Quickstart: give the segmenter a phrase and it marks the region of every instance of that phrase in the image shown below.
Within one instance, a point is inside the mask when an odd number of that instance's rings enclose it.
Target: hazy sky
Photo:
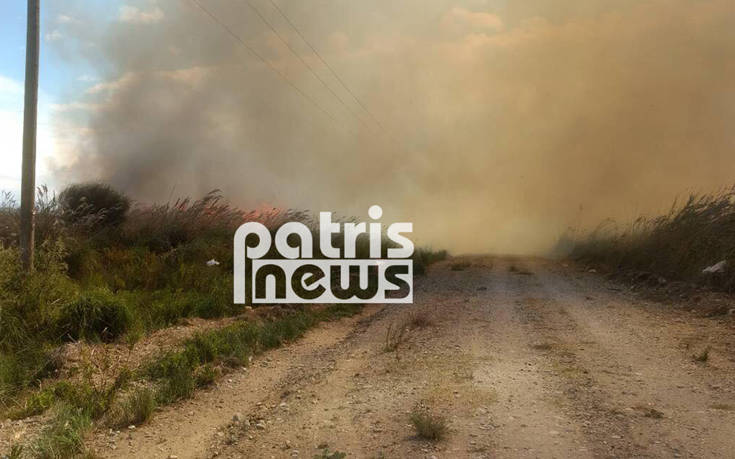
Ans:
[[[730,0],[543,0],[515,1],[487,0],[312,0],[199,0],[216,20],[187,0],[96,2],[48,0],[44,12],[44,47],[54,59],[43,68],[48,75],[58,71],[46,113],[55,129],[48,136],[53,147],[47,175],[56,187],[74,180],[105,179],[141,200],[159,200],[182,194],[198,195],[218,187],[234,202],[248,207],[262,204],[335,211],[364,218],[371,203],[386,208],[385,220],[413,220],[418,241],[461,251],[537,252],[546,248],[570,225],[591,225],[609,216],[622,220],[668,208],[673,199],[692,190],[710,190],[734,182],[735,60],[735,4]],[[23,76],[0,67],[0,94]],[[289,19],[343,81],[348,91],[290,25]],[[265,21],[276,29],[291,49],[276,36]]]

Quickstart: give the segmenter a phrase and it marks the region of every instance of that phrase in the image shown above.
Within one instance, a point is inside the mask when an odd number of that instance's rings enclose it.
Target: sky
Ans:
[[[46,0],[43,7],[38,181],[56,189],[77,181],[105,180],[142,202],[164,201],[176,196],[199,196],[218,188],[235,204],[244,207],[270,206],[332,211],[364,219],[370,205],[381,204],[387,221],[414,221],[417,242],[460,252],[543,253],[569,228],[591,228],[609,217],[621,222],[668,210],[672,202],[692,191],[711,191],[732,184],[735,108],[735,4],[730,0],[310,0],[196,0],[149,0]],[[24,1],[0,4],[0,105],[1,189],[19,188],[24,25]]]
[[[74,22],[73,17],[66,14],[78,7],[88,7],[95,10],[99,18],[105,21],[115,21],[114,13],[121,3],[114,1],[93,0],[85,2],[75,1],[42,1],[41,28],[38,137],[37,144],[37,184],[44,184],[54,187],[58,185],[51,172],[53,161],[71,138],[63,132],[62,123],[56,121],[59,115],[58,105],[71,98],[76,91],[81,91],[99,78],[96,66],[92,63],[77,60],[71,61],[54,46],[57,42],[65,40],[65,28]],[[13,0],[0,3],[0,66],[0,189],[19,195],[21,170],[25,52],[27,8],[25,1]]]

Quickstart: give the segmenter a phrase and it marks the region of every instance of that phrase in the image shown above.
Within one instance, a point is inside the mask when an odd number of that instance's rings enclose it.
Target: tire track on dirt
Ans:
[[[194,399],[160,411],[148,425],[122,435],[115,452],[106,447],[107,434],[98,436],[99,450],[109,457],[215,457],[268,458],[311,457],[325,451],[343,451],[356,458],[401,457],[407,458],[726,457],[735,447],[733,412],[725,409],[733,393],[733,362],[727,361],[724,344],[716,348],[712,364],[696,365],[682,346],[679,334],[727,332],[719,323],[703,321],[694,326],[680,322],[681,315],[662,308],[653,312],[607,289],[604,282],[542,260],[477,256],[456,258],[431,267],[427,276],[416,278],[414,306],[369,306],[361,317],[321,325],[290,346],[263,354],[245,371],[231,375],[216,388],[195,395]],[[417,438],[408,416],[417,405],[444,416],[449,430],[445,439],[437,443]],[[409,330],[392,353],[385,350],[388,328]],[[722,409],[707,408],[718,402]]]
[[[575,273],[546,262],[525,264],[526,268],[534,271],[540,285],[528,285],[526,303],[530,323],[543,338],[551,361],[568,380],[569,408],[582,416],[588,434],[596,446],[596,455],[604,456],[675,457],[730,457],[735,443],[732,437],[733,413],[727,409],[732,393],[732,361],[717,356],[718,365],[693,362],[692,351],[682,347],[679,337],[685,330],[693,328],[711,335],[724,332],[720,323],[706,319],[693,326],[694,318],[683,316],[682,312],[665,305],[642,305],[619,293],[614,293],[599,278]]]
[[[594,348],[595,358],[607,362],[603,371],[608,374],[627,374],[626,369],[622,367],[602,348],[596,348],[596,342],[567,312],[568,302],[558,300],[559,284],[548,282],[545,264],[517,260],[516,264],[522,272],[531,273],[517,278],[524,296],[516,301],[528,334],[537,337],[533,347],[545,360],[547,368],[554,378],[549,378],[545,383],[556,393],[555,400],[558,405],[581,425],[585,436],[592,447],[591,452],[596,457],[642,457],[647,455],[646,449],[632,440],[630,424],[611,394],[605,391],[600,382],[600,373],[577,355],[581,350]]]
[[[361,314],[334,322],[321,324],[308,332],[303,338],[285,347],[268,352],[254,360],[250,366],[229,374],[212,388],[197,392],[192,398],[161,409],[147,424],[133,430],[125,429],[121,432],[97,432],[92,441],[92,447],[101,456],[109,458],[128,458],[132,457],[151,458],[175,456],[179,458],[209,457],[217,450],[208,451],[211,445],[222,439],[230,420],[238,413],[244,413],[243,418],[254,424],[265,417],[268,410],[282,398],[285,389],[295,380],[313,378],[316,373],[329,371],[331,363],[325,356],[330,353],[352,334],[364,328],[381,311],[379,306],[368,306]]]
[[[554,303],[562,305],[573,328],[567,332],[562,331],[561,336],[572,346],[581,338],[589,342],[576,352],[577,360],[594,375],[607,400],[617,408],[618,417],[628,420],[631,439],[643,453],[657,457],[732,457],[735,441],[732,434],[735,420],[732,410],[712,409],[731,405],[733,391],[733,362],[719,355],[706,364],[695,362],[692,356],[694,350],[681,346],[680,337],[689,335],[692,328],[707,336],[717,336],[721,331],[721,325],[709,319],[698,321],[690,314],[662,304],[645,305],[620,294],[614,294],[596,277],[570,275],[553,267],[542,270],[541,279],[545,290],[553,292]]]
[[[585,439],[581,426],[557,405],[554,395],[560,382],[547,367],[544,356],[532,350],[536,337],[524,323],[524,312],[519,302],[532,280],[527,275],[511,273],[511,268],[517,262],[512,258],[498,258],[489,277],[493,286],[486,297],[489,326],[484,341],[479,341],[476,345],[487,345],[496,356],[492,363],[480,369],[487,381],[493,380],[498,394],[498,405],[492,408],[498,421],[497,428],[492,432],[495,442],[494,457],[583,457],[590,455],[590,447]]]

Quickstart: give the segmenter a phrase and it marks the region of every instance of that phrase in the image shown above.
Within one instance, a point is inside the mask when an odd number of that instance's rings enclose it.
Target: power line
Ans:
[[[373,113],[349,87],[345,82],[327,61],[323,57],[319,52],[301,32],[274,0],[269,0],[271,4],[274,8],[296,33],[300,38],[311,50],[339,83],[350,95],[380,129],[389,141],[407,150],[411,150],[411,148],[405,144],[405,142],[396,138],[390,130],[386,129]]]
[[[262,62],[266,64],[269,69],[275,73],[294,90],[336,123],[336,119],[333,115],[320,105],[311,97],[303,91],[290,80],[276,67],[253,48],[249,45],[238,35],[212,12],[206,8],[197,0],[191,0],[195,5],[207,15],[217,24],[223,28],[226,32]]]
[[[298,58],[301,62],[314,76],[341,104],[347,111],[357,118],[360,122],[364,122],[345,102],[319,75],[313,68],[291,45],[263,15],[253,4],[251,0],[246,0],[249,6],[261,20],[291,52],[294,55]]]
[[[307,45],[331,73],[340,84],[354,99],[379,127],[384,130],[384,128],[380,122],[372,113],[345,83],[343,80],[314,47],[304,36],[291,20],[289,18],[273,0],[269,0],[271,4],[287,22],[290,26]]]

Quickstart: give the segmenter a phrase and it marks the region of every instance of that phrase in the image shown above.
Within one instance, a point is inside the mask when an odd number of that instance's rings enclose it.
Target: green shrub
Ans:
[[[224,317],[229,311],[231,309],[232,301],[223,301],[219,298],[206,295],[200,295],[196,300],[194,307],[195,315],[202,318],[208,319]]]
[[[58,355],[40,344],[29,340],[26,348],[11,352],[0,353],[0,402],[12,396],[22,389],[30,386],[55,373],[61,365]]]
[[[64,219],[73,224],[80,224],[96,228],[108,226],[116,226],[122,223],[130,207],[130,199],[126,196],[107,185],[99,183],[88,183],[84,184],[75,184],[68,187],[59,194],[59,202],[64,213]]]
[[[193,373],[197,362],[190,361],[184,353],[178,352],[169,352],[148,368],[147,372],[151,377],[162,381],[162,385],[157,393],[157,400],[164,405],[180,399],[187,398],[192,394],[195,388],[195,383]]]
[[[115,295],[106,289],[95,289],[81,294],[78,299],[66,305],[59,311],[59,315],[56,321],[56,328],[60,336],[71,339],[87,339],[94,340],[98,339],[108,342],[118,338],[130,328],[133,322],[133,317],[130,310],[120,296]]]
[[[175,324],[182,318],[188,317],[192,316],[194,303],[189,300],[185,295],[180,294],[165,291],[156,293],[148,304],[149,306],[146,311],[140,312],[149,316],[147,322],[152,328],[160,328]]]
[[[66,251],[63,243],[57,241],[42,244],[38,249],[36,255],[36,270],[29,274],[23,272],[20,265],[18,250],[14,248],[6,249],[0,248],[0,352],[11,352],[31,346],[39,346],[43,341],[54,337],[50,326],[55,309],[76,297],[79,288],[66,276],[66,267],[62,260]]]

